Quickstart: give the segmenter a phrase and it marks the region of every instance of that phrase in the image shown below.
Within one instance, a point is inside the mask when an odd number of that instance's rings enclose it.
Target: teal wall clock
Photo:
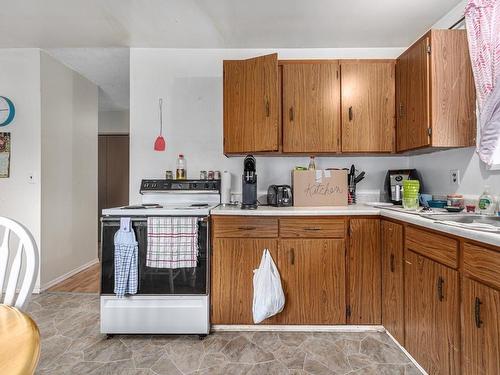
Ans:
[[[13,103],[9,98],[2,96],[0,96],[0,127],[8,125],[12,122],[15,116],[15,107]]]

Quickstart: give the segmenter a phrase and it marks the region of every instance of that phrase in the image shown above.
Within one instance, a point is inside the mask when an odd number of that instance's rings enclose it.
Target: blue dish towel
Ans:
[[[127,294],[136,294],[138,285],[138,244],[135,237],[135,234],[131,227],[131,218],[121,218],[120,228],[116,233],[114,237],[115,257],[114,256],[115,276],[114,291],[119,298],[123,297]]]

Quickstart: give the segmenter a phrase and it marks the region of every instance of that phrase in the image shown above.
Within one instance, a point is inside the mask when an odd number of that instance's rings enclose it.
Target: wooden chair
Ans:
[[[39,255],[37,246],[30,232],[21,224],[13,220],[4,217],[0,217],[0,227],[4,228],[2,241],[0,245],[0,303],[12,306],[22,310],[27,304],[33,290],[38,273],[39,261]],[[17,242],[17,252],[13,255],[11,246]],[[7,271],[11,254],[14,258],[10,264],[10,272]],[[19,284],[21,273],[24,264],[24,276]],[[5,294],[2,301],[2,292],[5,288]],[[16,290],[20,290],[19,291],[16,299]],[[23,257],[25,261],[23,265]]]

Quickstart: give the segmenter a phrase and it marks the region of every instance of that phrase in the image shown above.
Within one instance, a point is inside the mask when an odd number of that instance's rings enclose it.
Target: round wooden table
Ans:
[[[16,308],[2,304],[0,304],[0,374],[18,375],[25,374],[33,374],[36,368],[39,359],[40,351],[40,335],[38,327],[30,317]]]

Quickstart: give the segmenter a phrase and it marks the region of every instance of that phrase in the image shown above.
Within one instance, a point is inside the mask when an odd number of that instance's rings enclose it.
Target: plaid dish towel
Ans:
[[[114,274],[115,278],[114,289],[116,296],[120,298],[125,296],[125,294],[136,294],[138,286],[138,245],[134,232],[131,228],[130,222],[130,218],[122,218],[120,228],[116,233],[114,237],[115,254],[114,259],[115,272]]]
[[[196,217],[148,217],[147,255],[146,266],[154,268],[191,268],[197,266],[198,248],[198,225]]]

